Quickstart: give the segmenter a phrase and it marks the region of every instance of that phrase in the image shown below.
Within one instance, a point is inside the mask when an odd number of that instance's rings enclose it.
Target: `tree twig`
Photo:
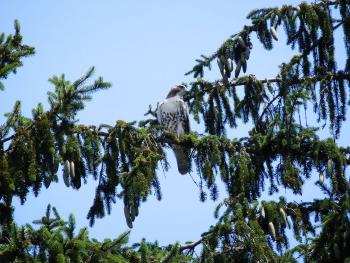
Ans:
[[[311,82],[317,82],[325,79],[340,80],[350,80],[350,74],[341,73],[339,72],[335,74],[330,73],[324,74],[310,77],[308,76],[298,79],[292,79],[290,80],[286,79],[282,79],[278,77],[269,79],[263,79],[261,80],[255,79],[255,75],[251,75],[236,79],[231,80],[227,85],[231,87],[243,86],[248,84],[253,78],[255,82],[258,82],[263,84],[270,83],[279,83],[286,82],[290,85],[300,84],[306,81]],[[203,88],[201,89],[199,93],[202,94],[210,92],[213,86],[222,86],[221,79],[213,82],[209,82],[201,80],[199,81],[191,82],[190,85],[203,84]],[[196,96],[190,92],[184,97],[187,102]]]
[[[188,249],[191,250],[195,249],[194,248],[202,243],[204,239],[202,238],[194,242],[189,244],[183,245],[180,247],[180,252],[181,252]]]

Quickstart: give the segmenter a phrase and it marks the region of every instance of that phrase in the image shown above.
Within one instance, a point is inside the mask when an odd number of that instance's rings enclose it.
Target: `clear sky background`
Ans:
[[[16,100],[22,101],[23,113],[29,117],[32,108],[42,101],[48,110],[47,93],[54,88],[46,81],[54,75],[65,73],[67,79],[73,81],[81,76],[92,66],[96,67],[95,77],[102,76],[113,84],[112,88],[94,95],[94,99],[88,104],[78,117],[81,123],[98,125],[102,123],[113,125],[119,119],[130,121],[143,119],[149,104],[156,105],[157,101],[163,100],[172,85],[193,80],[183,74],[193,67],[195,59],[202,54],[208,55],[213,53],[226,38],[242,29],[248,22],[245,18],[249,11],[257,7],[278,6],[285,4],[296,4],[301,1],[270,0],[272,1],[194,0],[163,1],[159,0],[139,1],[94,1],[90,0],[34,1],[11,0],[1,2],[0,32],[14,33],[13,23],[16,18],[20,21],[25,43],[36,48],[36,54],[24,60],[24,67],[19,69],[17,75],[11,75],[4,83],[7,89],[0,93],[0,113],[11,111]],[[203,204],[199,200],[199,192],[189,175],[178,174],[172,153],[168,152],[173,168],[167,173],[159,172],[163,196],[161,203],[153,196],[141,205],[140,214],[136,219],[131,235],[131,242],[138,242],[144,237],[150,241],[158,240],[163,244],[195,240],[216,221],[213,216],[214,207],[218,204],[209,200]],[[62,182],[51,185],[49,189],[42,189],[38,199],[30,195],[23,206],[16,200],[15,218],[18,224],[29,223],[43,215],[48,203],[54,205],[65,219],[71,212],[76,216],[78,227],[88,226],[86,216],[94,198],[96,182],[90,176],[87,183],[78,191],[66,188]],[[289,60],[293,53],[285,44],[284,32],[279,30],[280,40],[273,51],[265,51],[254,37],[254,47],[248,65],[248,74],[254,74],[259,78],[274,77],[281,62]],[[115,237],[127,228],[122,210],[123,204],[119,199],[113,207],[111,215],[96,220],[94,227],[89,229],[91,236],[99,239]],[[230,136],[238,137],[245,136],[250,126],[241,124],[237,129],[230,131]],[[211,80],[220,76],[215,62],[213,70],[204,77]],[[191,123],[194,130],[201,131],[202,127],[194,124],[193,119]],[[221,199],[226,196],[222,186],[219,194]],[[303,198],[312,198],[309,190]],[[0,115],[1,124],[5,119]],[[346,138],[340,138],[345,142]],[[279,193],[285,194],[284,190]]]

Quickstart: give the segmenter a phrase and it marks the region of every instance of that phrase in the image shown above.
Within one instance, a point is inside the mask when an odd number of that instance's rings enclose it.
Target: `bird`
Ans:
[[[157,116],[158,122],[162,125],[163,129],[169,132],[175,133],[179,137],[186,134],[190,132],[189,112],[187,105],[183,99],[183,96],[187,93],[185,85],[177,85],[172,87],[169,92],[165,99],[159,104],[157,112]],[[190,172],[191,166],[190,153],[190,149],[182,145],[171,144],[170,145],[174,152],[177,162],[178,169],[179,173],[183,175]]]

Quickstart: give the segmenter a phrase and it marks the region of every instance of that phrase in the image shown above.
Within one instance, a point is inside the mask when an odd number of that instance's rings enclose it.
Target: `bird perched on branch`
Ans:
[[[170,90],[165,100],[161,102],[158,108],[157,114],[157,118],[159,122],[164,128],[167,131],[174,133],[178,136],[181,136],[185,134],[190,132],[190,128],[188,108],[186,104],[183,99],[183,97],[186,93],[186,88],[182,85],[177,85]],[[187,174],[190,170],[191,165],[190,154],[190,149],[185,147],[186,146],[172,144],[171,147],[174,151],[177,162],[178,167],[178,171],[182,174]]]

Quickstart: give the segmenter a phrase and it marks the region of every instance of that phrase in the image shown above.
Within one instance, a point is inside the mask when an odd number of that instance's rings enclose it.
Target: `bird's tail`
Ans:
[[[187,148],[183,146],[177,145],[172,145],[172,148],[175,154],[176,159],[179,173],[183,175],[189,172],[190,172],[191,168],[190,149]]]

